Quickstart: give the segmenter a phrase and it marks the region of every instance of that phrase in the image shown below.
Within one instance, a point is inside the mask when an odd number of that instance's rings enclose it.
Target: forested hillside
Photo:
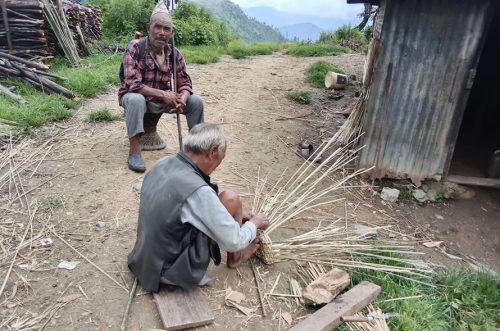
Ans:
[[[267,41],[285,41],[285,39],[281,33],[276,29],[247,16],[238,5],[235,4],[228,0],[189,0],[210,10],[215,17],[228,28],[239,36],[244,42]]]

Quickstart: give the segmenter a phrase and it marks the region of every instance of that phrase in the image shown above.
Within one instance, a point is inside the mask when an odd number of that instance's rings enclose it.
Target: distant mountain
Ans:
[[[280,11],[270,7],[264,6],[255,7],[243,8],[243,10],[247,15],[272,26],[281,27],[304,23],[312,23],[321,29],[333,31],[339,27],[350,23],[353,25],[358,23],[356,22],[351,22],[345,19],[332,17],[330,18],[321,17],[291,13]]]
[[[287,40],[296,41],[315,41],[319,40],[320,33],[324,30],[313,24],[309,23],[301,23],[292,25],[284,26],[278,28],[281,33]]]
[[[257,19],[249,18],[238,5],[235,4],[228,0],[188,0],[191,2],[195,3],[204,7],[211,11],[215,18],[240,37],[244,42],[267,41],[285,41],[284,37],[277,29],[258,21]]]

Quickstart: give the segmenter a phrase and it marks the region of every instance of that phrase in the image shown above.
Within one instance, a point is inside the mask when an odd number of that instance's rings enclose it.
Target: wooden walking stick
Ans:
[[[171,41],[172,51],[172,59],[173,81],[173,90],[176,94],[178,93],[177,80],[177,70],[176,72],[177,66],[176,62],[175,43],[175,38],[173,30],[172,33],[172,37]],[[181,126],[180,117],[179,113],[176,113],[176,117],[178,133],[179,145],[179,150],[182,151],[183,149],[182,137]],[[172,14],[175,8],[175,4],[174,3],[175,1],[170,0],[171,10],[170,9],[171,14]]]

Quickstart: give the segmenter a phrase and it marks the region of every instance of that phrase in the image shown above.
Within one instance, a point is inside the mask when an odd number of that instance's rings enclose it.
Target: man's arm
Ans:
[[[188,222],[197,228],[219,244],[221,249],[230,252],[235,252],[246,248],[256,237],[256,233],[257,227],[263,227],[264,221],[261,216],[245,223],[241,227],[233,218],[222,204],[213,190],[207,186],[203,186],[189,196],[181,211],[181,219],[183,223]]]

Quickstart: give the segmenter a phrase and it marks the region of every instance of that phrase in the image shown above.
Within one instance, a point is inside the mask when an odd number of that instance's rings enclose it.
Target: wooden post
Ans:
[[[6,0],[0,0],[1,1],[1,5],[3,18],[5,28],[7,37],[7,41],[9,49],[9,51],[12,51],[13,49],[10,31],[8,20],[8,18]]]

